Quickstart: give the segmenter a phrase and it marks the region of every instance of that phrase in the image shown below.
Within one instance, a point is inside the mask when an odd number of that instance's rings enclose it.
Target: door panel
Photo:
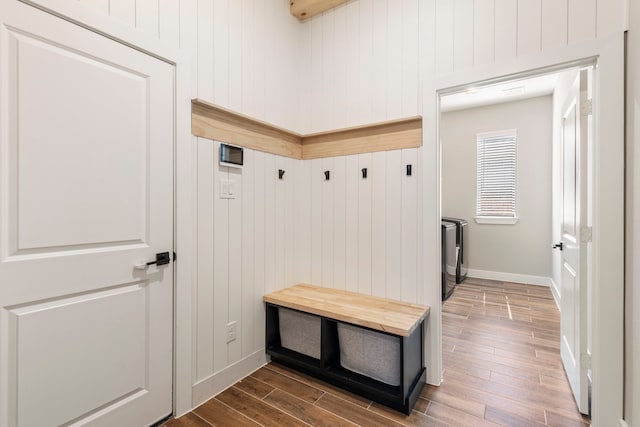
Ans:
[[[127,242],[146,242],[147,196],[147,125],[149,90],[144,75],[93,58],[85,52],[76,52],[9,30],[8,38],[9,46],[10,87],[18,88],[12,97],[12,107],[16,114],[12,118],[16,137],[12,140],[16,173],[10,184],[17,197],[17,211],[10,220],[17,225],[18,241],[11,244],[20,253],[33,249],[65,250],[70,246],[109,244]],[[46,206],[47,214],[41,215],[42,206]],[[113,164],[118,164],[117,173],[113,170]],[[45,77],[41,70],[47,70]]]
[[[135,269],[135,265],[154,258],[157,252],[173,251],[173,203],[174,67],[148,55],[17,1],[0,2],[0,93],[7,94],[0,97],[0,361],[0,426],[83,425],[148,425],[172,413],[172,327],[173,265]]]
[[[581,70],[578,75],[564,102],[562,112],[562,222],[561,227],[562,235],[561,316],[561,356],[566,373],[579,410],[585,414],[589,413],[587,366],[582,363],[582,358],[587,356],[587,273],[586,254],[588,243],[581,241],[581,227],[587,226],[587,164],[586,157],[588,130],[586,117],[582,118],[580,109],[586,99],[586,90],[581,90],[581,85],[586,88],[587,70]]]

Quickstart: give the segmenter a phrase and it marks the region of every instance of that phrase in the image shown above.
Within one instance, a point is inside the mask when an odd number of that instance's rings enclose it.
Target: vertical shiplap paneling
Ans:
[[[363,168],[371,169],[372,153],[367,153],[358,155],[358,165],[357,178],[359,182],[358,187],[358,292],[366,294],[371,294],[372,288],[371,289],[372,261],[371,255],[372,233],[371,223],[372,215],[371,209],[372,191],[371,179],[362,179],[359,171]]]
[[[371,121],[373,116],[373,94],[375,91],[373,84],[373,75],[372,71],[374,46],[373,41],[374,28],[373,23],[373,12],[374,0],[358,0],[360,14],[359,25],[359,77],[357,81],[359,92],[359,102],[357,119],[356,123],[366,123]]]
[[[311,25],[311,47],[310,51],[311,55],[311,66],[310,75],[311,81],[309,85],[311,89],[310,109],[311,113],[311,131],[319,131],[326,120],[322,118],[327,114],[323,109],[325,103],[323,89],[323,21],[322,16],[317,16],[307,25]]]
[[[402,227],[401,223],[402,217],[402,159],[400,150],[394,150],[386,153],[386,225],[385,229],[386,235],[386,298],[401,300],[401,289],[400,282],[402,274],[401,266],[402,234]]]
[[[568,21],[567,12],[568,9],[567,0],[542,0],[541,29],[541,49],[563,46],[567,45],[567,25]]]
[[[335,173],[336,179],[333,184],[333,283],[333,287],[337,289],[346,289],[346,210],[346,193],[347,183],[346,158],[343,156],[334,158],[333,167]]]
[[[403,56],[403,51],[405,47],[403,44],[403,2],[387,1],[387,38],[386,42],[387,50],[386,68],[387,66],[386,79],[386,112],[384,119],[390,119],[402,117],[402,108]]]
[[[453,32],[453,66],[455,70],[463,70],[469,68],[473,65],[474,57],[474,0],[453,0],[454,8],[453,13],[454,19]]]
[[[335,128],[335,120],[336,114],[335,110],[336,104],[335,80],[336,76],[336,69],[339,65],[335,61],[336,52],[339,50],[335,43],[335,13],[330,13],[323,15],[322,38],[322,79],[320,85],[323,95],[321,99],[320,111],[322,111],[323,120],[321,122],[321,127],[325,129]]]
[[[400,115],[403,117],[413,116],[418,114],[418,109],[419,89],[418,66],[420,53],[419,48],[419,0],[404,0],[402,3],[402,21],[401,25],[402,31],[402,110]]]
[[[345,240],[345,256],[346,270],[345,277],[347,290],[356,292],[358,291],[359,269],[358,271],[359,261],[358,254],[359,246],[358,242],[359,236],[359,216],[358,212],[359,198],[359,188],[358,175],[359,159],[357,155],[345,156],[345,190],[346,194],[345,211],[345,221],[346,225]]]
[[[419,79],[421,82],[428,78],[433,78],[436,74],[436,0],[420,0],[419,5]],[[422,106],[420,102],[418,112],[422,114]]]
[[[371,223],[372,237],[371,248],[372,270],[372,295],[383,297],[386,295],[386,205],[387,201],[386,196],[386,160],[387,152],[377,152],[372,154],[372,164],[367,179],[371,180],[372,194]]]
[[[228,347],[226,343],[229,312],[229,226],[229,199],[220,199],[220,181],[229,179],[229,168],[218,165],[220,142],[215,141],[214,150],[215,163],[213,168],[214,206],[213,212],[214,216],[214,233],[213,237],[214,245],[213,273],[214,281],[214,328],[213,333],[214,345],[213,360],[215,373],[228,365]]]
[[[164,1],[159,1],[159,38],[165,45],[175,49],[179,48],[180,36],[180,22],[179,18],[180,14],[180,1]]]
[[[568,44],[594,39],[596,35],[596,0],[568,0]]]
[[[240,267],[241,277],[241,321],[238,327],[238,333],[241,340],[241,354],[244,358],[254,351],[254,334],[258,313],[255,309],[255,301],[259,296],[254,288],[255,276],[255,236],[256,232],[255,225],[255,178],[256,166],[254,160],[255,150],[244,150],[242,176],[242,188],[240,193],[242,210],[241,215],[241,257],[242,263]]]
[[[311,203],[311,282],[319,284],[322,282],[322,194],[324,182],[324,171],[322,167],[322,159],[316,159],[308,161],[311,169],[311,185],[310,189]]]
[[[213,97],[214,103],[224,107],[229,108],[229,80],[230,72],[229,65],[230,41],[229,4],[229,0],[217,0],[213,2],[213,85]],[[234,3],[238,0],[230,0]]]
[[[265,154],[265,162],[264,169],[265,173],[263,177],[265,184],[265,250],[265,293],[269,293],[278,289],[278,285],[276,281],[276,194],[275,181],[272,175],[276,167],[275,156],[271,154]]]
[[[124,22],[130,26],[135,28],[136,11],[136,7],[135,2],[128,0],[109,0],[109,15]]]
[[[253,345],[251,352],[256,351],[264,346],[265,317],[262,297],[266,292],[265,282],[266,256],[266,230],[265,213],[266,209],[265,160],[265,153],[257,151],[254,154],[254,163],[255,167],[254,176],[254,192],[255,196],[254,203],[254,251],[253,302],[252,309],[257,319],[253,325]]]
[[[158,0],[135,0],[136,10],[136,28],[145,34],[152,37],[157,38],[159,37],[159,4]]]
[[[596,36],[599,37],[605,36],[615,32],[619,32],[625,29],[626,25],[625,13],[627,0],[597,0],[596,11],[597,9]],[[637,0],[629,0],[629,2],[634,2]]]
[[[494,52],[495,40],[495,7],[494,0],[474,0],[474,65],[482,65],[494,63],[495,58]]]
[[[229,78],[228,83],[228,107],[235,111],[242,111],[243,107],[243,62],[244,32],[245,20],[247,25],[252,24],[248,19],[249,16],[244,16],[243,1],[234,0],[228,3],[228,20],[229,24],[228,31],[228,40],[229,44],[228,55]]]
[[[453,43],[454,37],[454,3],[449,0],[436,0],[435,41],[435,73],[439,76],[448,74],[453,72],[454,68],[454,47]]]
[[[197,255],[197,292],[195,297],[197,324],[196,333],[196,379],[201,380],[213,373],[213,333],[214,297],[213,293],[214,283],[213,267],[214,249],[213,245],[214,229],[214,182],[212,172],[215,166],[215,160],[214,145],[212,141],[197,137]]]
[[[515,57],[517,52],[517,24],[518,2],[513,0],[495,0],[495,59],[496,63],[511,59]]]
[[[267,182],[272,181],[274,186],[275,196],[274,202],[275,240],[275,275],[274,277],[275,289],[279,289],[285,286],[285,268],[286,246],[286,237],[287,229],[290,225],[286,223],[285,213],[287,194],[286,181],[278,179],[278,171],[287,169],[285,162],[284,157],[273,155],[274,163],[272,169],[267,169],[265,179]]]
[[[311,224],[311,174],[310,161],[305,160],[294,162],[294,167],[296,171],[296,177],[294,183],[295,190],[294,217],[295,230],[294,251],[296,272],[295,283],[311,283],[311,255],[312,251],[311,246],[312,240],[311,235],[312,231]]]
[[[330,179],[323,181],[321,193],[321,228],[322,232],[321,239],[321,280],[320,284],[324,287],[334,287],[333,279],[334,255],[334,247],[333,243],[334,233],[334,183],[344,181],[344,176],[338,176],[334,168],[334,158],[325,158],[321,160],[322,164],[322,171],[330,171]]]
[[[333,89],[334,95],[332,99],[332,112],[333,116],[332,123],[332,128],[342,128],[348,126],[347,117],[347,101],[344,97],[347,92],[347,77],[348,45],[345,43],[348,38],[348,33],[347,10],[345,6],[340,6],[335,11],[333,49],[335,53],[333,57],[334,87]]]
[[[195,99],[198,95],[198,49],[198,0],[181,0],[179,14],[179,47],[190,57],[191,85],[191,97]],[[135,7],[133,12],[135,15]]]
[[[254,29],[253,44],[252,67],[251,71],[253,80],[252,109],[256,117],[261,118],[266,117],[267,104],[266,93],[267,82],[266,79],[266,64],[268,56],[265,33],[267,29],[264,17],[265,11],[265,0],[255,0],[249,3],[253,9],[253,18],[251,25]]]
[[[401,300],[408,302],[413,302],[417,301],[417,260],[416,255],[418,251],[417,225],[418,217],[417,219],[418,184],[417,180],[418,174],[413,172],[417,167],[417,149],[402,149],[402,168],[403,170],[401,183],[402,187],[402,214],[401,218],[402,230],[402,249]],[[412,165],[412,176],[408,176],[406,173],[406,165]]]
[[[340,126],[349,126],[360,122],[360,95],[359,91],[360,87],[360,21],[360,2],[350,2],[345,5],[346,13],[346,39],[343,43],[346,52],[345,71],[346,89],[344,93],[344,97],[341,101],[346,107],[344,121]]]
[[[296,244],[295,240],[300,237],[296,232],[295,206],[297,202],[295,187],[295,181],[301,178],[297,173],[296,164],[300,161],[290,158],[283,158],[285,174],[283,178],[285,194],[285,204],[281,209],[281,213],[284,217],[285,227],[285,252],[283,256],[285,264],[284,267],[284,281],[280,286],[287,287],[299,282],[296,279]]]
[[[301,36],[303,49],[301,49],[299,56],[299,62],[300,72],[298,92],[298,104],[301,117],[300,119],[301,133],[312,133],[312,92],[314,84],[312,72],[312,53],[310,48],[312,45],[312,24],[310,23],[301,27]]]
[[[517,35],[517,55],[522,55],[539,52],[541,48],[541,15],[542,7],[541,0],[518,0]]]
[[[256,16],[254,14],[253,2],[243,0],[241,3],[241,16],[243,20],[241,35],[241,47],[240,51],[241,71],[241,107],[237,109],[247,115],[256,117],[256,110],[254,101],[256,86],[255,88],[253,75],[256,71],[254,70],[255,58],[257,54],[254,48],[254,32]]]
[[[213,71],[214,70],[213,63],[214,59],[213,52],[213,2],[209,0],[198,0],[197,11],[197,74],[198,78],[197,87],[198,90],[197,97],[214,102]]]
[[[237,340],[228,343],[227,364],[231,364],[236,362],[241,359],[242,353],[243,330],[242,301],[242,271],[243,261],[242,257],[243,229],[243,217],[244,169],[234,168],[227,168],[229,178],[233,183],[236,198],[228,200],[228,210],[227,227],[229,239],[228,244],[228,313],[227,322],[236,322],[236,330]],[[248,164],[247,167],[253,167]],[[222,231],[219,227],[218,230]]]
[[[372,15],[372,38],[371,40],[373,48],[372,55],[372,61],[370,71],[372,74],[372,85],[368,90],[372,91],[372,116],[364,119],[368,122],[375,122],[387,120],[387,68],[388,64],[387,57],[390,51],[387,42],[388,31],[387,12],[387,0],[376,0],[373,2]]]

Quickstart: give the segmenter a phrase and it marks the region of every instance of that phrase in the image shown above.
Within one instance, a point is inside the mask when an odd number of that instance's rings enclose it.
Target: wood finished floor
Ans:
[[[574,402],[559,356],[559,314],[549,288],[475,279],[469,279],[455,289],[453,296],[443,305],[443,345],[444,373],[441,387],[425,386],[412,414],[407,416],[272,362],[181,418],[168,421],[166,427],[217,426],[446,426],[589,426],[589,419],[580,415]]]

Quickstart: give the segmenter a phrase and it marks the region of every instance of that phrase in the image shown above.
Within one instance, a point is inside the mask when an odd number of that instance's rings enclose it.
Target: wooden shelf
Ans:
[[[422,118],[418,116],[305,135],[299,134],[215,105],[201,99],[193,99],[192,104],[192,131],[193,135],[269,153],[301,160],[357,154],[420,147],[422,143]]]

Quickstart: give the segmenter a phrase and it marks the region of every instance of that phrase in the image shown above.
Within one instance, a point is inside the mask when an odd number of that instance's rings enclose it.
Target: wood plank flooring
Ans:
[[[536,286],[472,279],[466,279],[443,306],[443,356],[444,364],[443,383],[440,387],[425,386],[412,414],[408,416],[274,363],[267,365],[181,418],[168,421],[166,427],[217,426],[513,426],[590,426],[589,419],[580,415],[574,402],[559,356],[559,313],[548,288]]]

